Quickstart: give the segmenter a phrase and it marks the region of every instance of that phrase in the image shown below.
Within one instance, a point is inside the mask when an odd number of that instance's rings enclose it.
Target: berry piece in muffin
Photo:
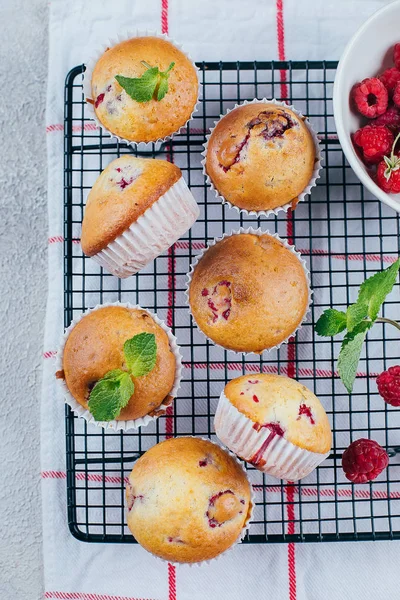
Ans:
[[[171,349],[167,333],[157,324],[149,313],[144,310],[136,308],[129,308],[116,304],[95,309],[82,317],[69,332],[63,351],[62,360],[62,369],[56,377],[64,379],[69,392],[80,405],[91,412],[95,420],[100,422],[114,420],[136,420],[146,415],[157,416],[165,412],[166,406],[174,400],[171,394],[174,385],[177,367],[175,356]]]
[[[245,472],[236,460],[223,449],[209,441],[197,438],[184,437],[171,439],[158,444],[146,452],[135,464],[130,475],[126,491],[128,510],[127,524],[138,542],[148,551],[168,561],[183,563],[195,563],[214,558],[228,549],[240,538],[251,514],[251,490]]]
[[[163,160],[136,158],[130,155],[125,155],[111,162],[97,179],[88,196],[82,227],[81,242],[82,250],[107,270],[119,277],[127,277],[138,271],[168,248],[192,226],[199,214],[199,208],[184,180],[180,169],[173,164]]]
[[[218,122],[209,139],[205,159],[205,169],[218,193],[226,200],[237,207],[251,211],[269,210],[289,204],[296,206],[299,196],[309,184],[312,177],[316,155],[315,144],[309,129],[302,118],[289,109],[271,103],[257,102],[240,106],[231,111]]]
[[[260,470],[276,477],[288,480],[297,480],[306,476],[329,455],[332,442],[331,428],[325,411],[319,400],[307,387],[296,381],[284,376],[260,373],[255,376],[244,375],[229,382],[221,395],[217,409],[214,424],[217,436],[230,450]]]
[[[170,135],[179,130],[190,118],[198,99],[198,80],[195,67],[185,54],[169,41],[152,36],[144,36],[126,40],[107,50],[100,58],[93,69],[91,82],[92,98],[87,100],[93,105],[95,113],[101,124],[113,134],[133,142],[152,142]]]
[[[248,233],[240,233],[227,237],[208,248],[195,267],[189,285],[189,301],[192,314],[200,330],[216,344],[238,352],[250,352],[261,353],[282,343],[299,327],[307,311],[309,299],[309,286],[307,276],[299,258],[279,240],[268,234],[259,235]]]

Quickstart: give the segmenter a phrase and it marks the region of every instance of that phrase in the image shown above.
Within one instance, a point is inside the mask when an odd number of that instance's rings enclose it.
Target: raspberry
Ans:
[[[365,483],[373,480],[388,466],[389,460],[387,452],[375,441],[362,438],[350,444],[350,445],[344,452],[342,458],[342,466],[347,479],[355,483]]]
[[[374,118],[382,114],[386,111],[388,104],[388,91],[382,82],[376,78],[367,78],[353,87],[352,94],[353,100],[358,111],[363,115],[369,118]]]
[[[400,81],[396,86],[394,90],[393,96],[393,100],[394,104],[398,107],[400,107]]]
[[[399,109],[395,106],[389,106],[386,112],[378,117],[374,121],[374,125],[384,125],[390,128],[394,132],[400,131],[400,113]]]
[[[387,69],[379,76],[379,80],[383,83],[387,90],[389,94],[392,94],[394,89],[396,85],[400,80],[400,70],[395,67]]]
[[[400,69],[400,43],[396,43],[398,44],[395,44],[394,49],[393,58],[395,66],[399,69]]]
[[[394,140],[393,133],[386,127],[382,125],[378,126],[372,125],[368,125],[355,132],[353,137],[354,143],[362,149],[362,156],[365,162],[369,164],[379,163],[385,155],[390,153]]]
[[[383,372],[378,376],[376,380],[379,393],[385,401],[387,403],[393,406],[400,406],[400,366],[398,365],[389,368],[388,370]]]
[[[376,182],[379,187],[387,193],[400,193],[400,153],[390,158],[390,160],[393,166],[389,168],[387,164],[383,159],[378,165],[376,176]]]
[[[104,100],[105,94],[103,93],[99,95],[98,95],[95,101],[95,108],[97,108]]]

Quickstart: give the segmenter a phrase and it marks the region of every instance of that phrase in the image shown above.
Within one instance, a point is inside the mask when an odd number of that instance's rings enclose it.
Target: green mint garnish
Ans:
[[[367,333],[375,322],[387,322],[400,329],[400,323],[391,320],[377,317],[384,301],[393,288],[397,278],[400,266],[400,257],[391,266],[384,270],[375,274],[364,281],[360,287],[357,301],[349,307],[346,312],[329,309],[322,314],[315,325],[315,330],[319,336],[333,336],[347,329],[347,332],[343,340],[338,359],[338,373],[347,390],[351,394],[363,345]]]
[[[147,102],[154,98],[158,101],[162,100],[168,91],[168,81],[170,73],[176,63],[171,63],[166,71],[160,71],[158,67],[152,67],[144,61],[142,63],[147,69],[140,78],[131,78],[120,75],[115,76],[116,80],[132,99],[140,103]]]
[[[399,259],[385,270],[378,272],[363,282],[360,288],[356,303],[348,308],[347,315],[347,329],[350,331],[367,316],[371,321],[375,321],[378,316],[381,307],[386,297],[391,291],[396,281],[400,263]]]
[[[154,334],[146,333],[142,333],[126,341],[124,345],[124,353],[127,366],[132,375],[136,377],[142,376],[147,374],[154,368],[156,360],[156,343]]]
[[[317,322],[315,328],[316,332],[321,336],[332,336],[337,334],[346,329],[346,313],[344,312],[333,309],[327,309],[321,316]]]
[[[352,331],[347,333],[344,338],[342,344],[338,359],[338,370],[340,377],[348,392],[351,393],[356,375],[363,344],[368,330],[372,327],[373,323],[364,321],[356,326]]]
[[[88,406],[91,413],[97,421],[109,421],[114,419],[119,415],[121,411],[128,403],[130,398],[134,392],[134,384],[129,373],[121,370],[114,370],[109,372],[101,379],[96,383],[90,394]]]
[[[157,347],[154,334],[144,332],[133,337],[125,342],[124,347],[124,356],[128,371],[118,369],[112,370],[106,373],[95,385],[90,393],[88,406],[91,413],[97,421],[109,421],[114,419],[119,415],[121,411],[128,403],[134,392],[135,387],[131,376],[138,377],[148,374],[154,368],[156,361]]]

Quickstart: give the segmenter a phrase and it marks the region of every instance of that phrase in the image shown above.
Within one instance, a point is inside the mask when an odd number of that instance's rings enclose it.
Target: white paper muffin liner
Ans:
[[[180,44],[165,34],[161,34],[155,31],[147,30],[137,30],[133,32],[131,31],[119,35],[115,38],[111,38],[101,45],[88,59],[85,64],[86,69],[83,75],[83,93],[88,117],[96,122],[97,125],[107,134],[118,141],[134,147],[141,152],[153,152],[153,144],[155,144],[155,150],[159,151],[163,143],[171,139],[175,135],[180,133],[183,128],[193,119],[193,115],[198,111],[198,105],[201,86],[198,73],[198,68],[189,54],[185,52]],[[93,106],[87,99],[92,99],[91,81],[94,67],[106,50],[124,41],[137,37],[146,37],[149,36],[156,37],[171,43],[185,55],[190,61],[195,69],[198,82],[198,95],[196,103],[189,119],[180,128],[169,135],[150,142],[137,142],[122,138],[113,133],[104,126],[97,117]]]
[[[234,549],[244,538],[249,530],[253,517],[255,506],[255,494],[246,470],[242,462],[235,453],[232,452],[228,447],[224,447],[216,441],[200,436],[191,436],[178,436],[181,437],[190,437],[195,439],[199,439],[210,442],[228,453],[239,465],[245,474],[250,487],[250,510],[242,529],[236,541],[228,548],[217,556],[213,558],[192,563],[176,562],[167,560],[160,557],[147,550],[145,550],[159,561],[165,564],[170,564],[176,567],[182,568],[187,567],[193,568],[207,565],[221,558]]]
[[[264,352],[268,352],[279,349],[282,345],[288,343],[291,337],[295,335],[298,330],[302,327],[303,323],[307,321],[310,310],[310,306],[312,302],[312,293],[310,278],[310,273],[307,267],[306,262],[296,250],[294,245],[290,245],[286,240],[282,238],[276,233],[272,233],[267,230],[258,229],[241,227],[236,231],[229,233],[225,233],[220,237],[216,238],[197,255],[190,266],[190,270],[187,275],[186,290],[185,288],[186,304],[188,305],[190,314],[198,330],[215,346],[234,353],[238,355],[254,355],[259,357]],[[203,332],[198,325],[194,316],[191,310],[189,299],[189,291],[194,271],[197,265],[210,247],[214,246],[219,242],[228,237],[241,234],[269,235],[279,241],[298,258],[304,270],[308,285],[308,295],[307,306],[300,324],[293,331],[289,336],[277,345],[263,350],[260,354],[253,352],[237,351],[226,348],[220,344],[216,343]]]
[[[291,443],[283,437],[273,433],[267,428],[262,428],[258,431],[254,429],[254,422],[236,409],[222,391],[215,415],[214,425],[217,436],[227,447],[245,461],[250,462],[254,456],[266,463],[259,466],[252,463],[259,470],[279,479],[290,481],[298,481],[308,475],[329,456],[330,452],[323,454],[303,449]],[[272,436],[270,443],[266,441]],[[265,442],[267,447],[262,448]]]
[[[222,196],[216,188],[206,171],[206,159],[209,140],[216,126],[223,117],[233,110],[243,105],[260,103],[261,104],[273,104],[293,111],[297,116],[303,120],[311,135],[315,146],[315,160],[313,172],[309,183],[299,195],[297,204],[305,199],[306,196],[311,193],[311,189],[316,186],[316,181],[320,178],[321,162],[322,159],[320,145],[320,141],[308,118],[304,117],[294,106],[273,99],[269,100],[264,98],[262,99],[254,99],[251,101],[245,101],[239,105],[237,103],[232,109],[227,109],[226,113],[220,115],[219,119],[214,122],[214,127],[210,129],[210,133],[206,135],[206,140],[202,154],[205,158],[200,162],[203,166],[203,173],[206,178],[206,182],[214,192],[216,197],[220,198],[223,204],[225,204],[242,214],[259,217],[262,216],[268,217],[272,215],[276,215],[282,211],[286,213],[292,205],[292,201],[282,206],[271,209],[259,211],[248,210],[237,206],[233,204]]]
[[[65,345],[71,331],[79,321],[90,313],[102,308],[109,306],[118,306],[131,309],[138,309],[147,312],[158,325],[167,333],[169,341],[169,346],[175,357],[176,363],[175,377],[173,386],[169,394],[174,399],[177,395],[182,377],[182,358],[176,338],[169,327],[154,313],[137,305],[133,305],[129,303],[114,302],[110,303],[99,304],[83,313],[78,318],[74,319],[66,330],[62,338],[56,357],[55,372],[63,370],[63,356]],[[95,420],[92,414],[80,404],[77,401],[70,392],[64,379],[57,379],[60,385],[64,395],[65,401],[77,416],[81,417],[90,423],[105,429],[121,430],[125,431],[145,426],[159,418],[160,414],[165,414],[167,406],[161,405],[154,410],[161,411],[157,416],[146,415],[140,418],[132,420],[116,420],[100,422]]]
[[[183,177],[175,183],[126,230],[104,249],[91,257],[102,267],[117,277],[124,278],[128,277],[140,270],[175,243],[183,234],[190,229],[200,214],[199,208]]]

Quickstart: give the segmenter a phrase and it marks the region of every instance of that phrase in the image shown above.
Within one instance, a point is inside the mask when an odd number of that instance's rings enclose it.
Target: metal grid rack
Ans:
[[[171,413],[137,432],[116,433],[89,426],[66,406],[66,434],[68,521],[72,534],[83,541],[134,543],[126,524],[124,484],[136,457],[168,435],[194,435],[214,438],[213,417],[220,392],[230,378],[259,370],[282,373],[297,378],[316,393],[325,406],[333,426],[334,442],[331,456],[315,472],[295,486],[272,479],[247,466],[256,497],[255,518],[245,542],[260,542],[390,539],[400,537],[400,463],[394,449],[388,469],[373,484],[353,486],[345,479],[341,467],[341,454],[351,441],[360,437],[371,437],[390,450],[400,443],[400,411],[387,406],[376,392],[375,375],[400,359],[399,341],[389,325],[378,324],[369,332],[353,394],[349,397],[334,370],[341,340],[316,337],[313,325],[325,307],[345,307],[356,298],[358,286],[368,275],[389,265],[399,253],[399,220],[395,213],[370,196],[347,165],[335,133],[331,101],[336,62],[250,62],[242,63],[199,63],[203,91],[200,109],[186,129],[169,144],[149,155],[172,160],[180,167],[202,211],[197,223],[176,245],[137,275],[122,281],[102,271],[91,259],[84,257],[78,242],[86,197],[98,174],[117,156],[136,151],[107,137],[85,115],[81,86],[83,66],[76,67],[67,75],[65,91],[65,182],[64,217],[65,327],[81,312],[94,305],[118,300],[136,303],[155,311],[173,327],[184,355],[184,381]],[[240,358],[211,345],[194,326],[185,303],[184,291],[187,272],[195,254],[209,241],[240,226],[258,226],[292,240],[308,262],[314,292],[311,316],[292,342],[277,351]],[[200,163],[205,134],[220,114],[236,103],[256,97],[279,98],[282,89],[296,108],[310,117],[321,138],[324,169],[311,198],[300,204],[292,214],[265,219],[245,218],[222,204],[207,188]],[[398,318],[398,285],[384,306],[384,316]]]

